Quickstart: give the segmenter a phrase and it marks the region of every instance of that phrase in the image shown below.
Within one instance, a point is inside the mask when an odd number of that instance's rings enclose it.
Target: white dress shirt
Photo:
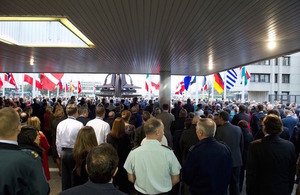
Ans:
[[[68,148],[74,148],[75,140],[76,142],[77,135],[79,131],[83,126],[83,124],[79,121],[77,121],[75,117],[69,116],[68,118],[60,122],[57,127],[56,140],[57,151],[60,158],[60,154],[63,147]]]
[[[98,143],[99,146],[101,143],[105,143],[106,141],[107,136],[110,132],[110,127],[108,123],[104,121],[103,120],[102,118],[98,117],[97,117],[94,119],[89,121],[86,125],[87,126],[92,126],[95,132]]]

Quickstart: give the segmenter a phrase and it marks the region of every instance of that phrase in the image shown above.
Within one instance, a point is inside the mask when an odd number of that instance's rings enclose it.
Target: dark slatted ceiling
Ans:
[[[24,48],[0,43],[0,72],[68,72],[129,73],[159,73],[159,71],[170,71],[174,74],[206,75],[215,72],[273,57],[300,51],[300,1],[266,0],[262,1],[256,0],[228,0],[224,1],[216,0],[89,0],[81,1],[59,0],[1,0],[0,16],[67,16],[97,47],[86,49],[54,48]],[[277,48],[272,51],[267,49],[268,33],[271,28],[276,32]],[[35,55],[36,66],[29,66],[30,55]],[[208,66],[209,54],[213,59],[213,70],[209,71]]]

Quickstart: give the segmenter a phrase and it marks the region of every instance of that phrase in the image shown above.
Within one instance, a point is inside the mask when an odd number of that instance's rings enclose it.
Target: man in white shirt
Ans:
[[[76,120],[78,116],[78,110],[76,104],[68,104],[66,110],[68,117],[68,118],[60,122],[57,127],[56,142],[57,150],[58,154],[61,159],[62,173],[62,190],[65,190],[71,187],[72,187],[72,170],[74,169],[75,163],[73,156],[73,150],[74,146],[79,130],[83,127],[82,123]]]
[[[108,135],[110,131],[110,127],[108,123],[103,120],[105,116],[105,110],[103,106],[98,105],[95,110],[96,118],[92,120],[89,121],[86,125],[86,126],[90,126],[93,127],[95,132],[98,143],[98,145],[99,145],[106,142],[107,135]]]

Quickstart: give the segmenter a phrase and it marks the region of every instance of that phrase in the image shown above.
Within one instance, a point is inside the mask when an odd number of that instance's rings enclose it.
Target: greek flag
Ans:
[[[229,90],[234,87],[235,84],[237,79],[237,74],[234,69],[229,69],[231,70],[227,70],[226,79],[227,85],[226,83],[226,88]]]

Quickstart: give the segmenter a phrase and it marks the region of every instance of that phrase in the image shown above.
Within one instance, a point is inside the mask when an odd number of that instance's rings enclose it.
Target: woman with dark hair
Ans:
[[[73,186],[75,186],[83,184],[88,181],[88,176],[85,167],[86,162],[86,158],[91,149],[98,145],[95,132],[93,128],[89,126],[84,126],[79,131],[74,145],[73,154],[75,162],[75,167],[73,171],[74,180],[73,182]]]
[[[130,111],[126,110],[124,110],[121,115],[122,115],[122,119],[124,120],[125,126],[125,133],[129,135],[131,146],[135,145],[134,144],[134,140],[135,126],[132,124],[130,124],[130,120],[132,115]]]
[[[123,119],[119,117],[117,118],[116,118],[113,124],[110,134],[108,134],[107,139],[107,143],[111,144],[117,151],[119,158],[119,168],[117,173],[113,180],[114,185],[119,187],[119,191],[120,190],[126,193],[129,193],[132,186],[130,182],[128,181],[127,172],[123,167],[124,164],[129,153],[131,149],[130,140],[129,136],[125,131],[125,123]]]

